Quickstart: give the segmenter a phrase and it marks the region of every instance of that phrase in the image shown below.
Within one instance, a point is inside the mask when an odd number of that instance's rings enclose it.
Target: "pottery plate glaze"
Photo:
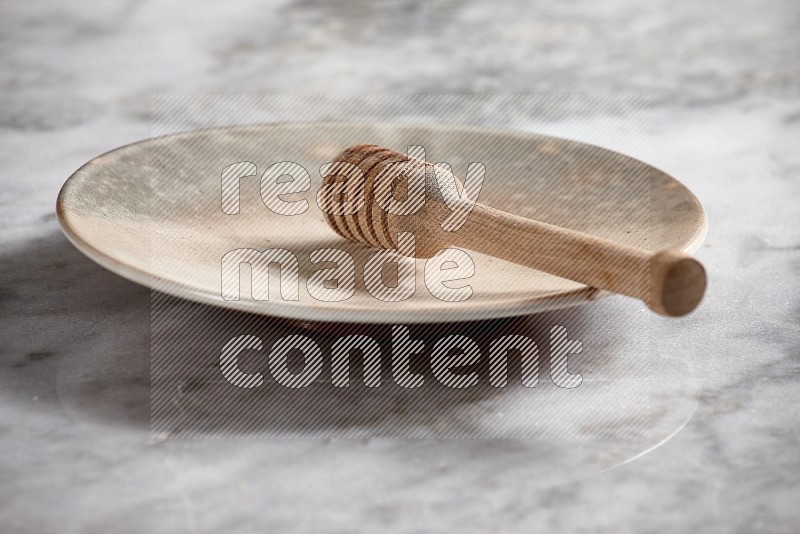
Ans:
[[[427,161],[447,162],[457,176],[464,177],[469,162],[483,162],[486,174],[479,201],[508,212],[652,250],[679,248],[693,253],[705,237],[706,219],[700,203],[680,182],[641,161],[591,145],[535,134],[457,126],[337,123],[286,123],[195,131],[156,138],[115,149],[87,163],[70,177],[60,192],[56,210],[65,233],[80,250],[101,265],[133,281],[176,296],[243,311],[301,320],[369,323],[457,321],[515,316],[585,303],[600,296],[597,291],[580,284],[469,251],[476,267],[473,277],[449,284],[456,288],[469,283],[473,295],[463,302],[445,302],[434,297],[424,283],[425,260],[416,260],[416,290],[413,296],[400,302],[383,302],[366,291],[362,274],[365,260],[376,251],[342,239],[327,227],[315,196],[321,185],[320,168],[345,147],[359,143],[376,143],[402,152],[410,145],[423,146]],[[269,276],[269,300],[252,300],[248,268],[242,268],[241,299],[224,300],[221,289],[221,264],[223,256],[234,249],[282,249],[296,255],[299,267],[298,300],[281,299],[277,270]],[[343,249],[355,258],[355,294],[345,301],[327,302],[313,298],[308,290],[312,273],[335,265],[311,262],[310,253],[319,249]],[[308,171],[312,183],[308,191],[282,196],[285,201],[307,200],[307,211],[291,216],[274,213],[262,201],[259,183],[264,171],[277,162],[294,162]],[[221,206],[222,170],[235,163],[258,171],[239,180],[239,210]]]

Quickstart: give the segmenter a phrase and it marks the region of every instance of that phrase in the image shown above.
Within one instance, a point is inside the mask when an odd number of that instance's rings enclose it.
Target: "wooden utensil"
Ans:
[[[320,194],[327,224],[343,237],[379,248],[397,248],[398,232],[411,232],[415,238],[415,257],[426,258],[447,247],[460,247],[496,257],[604,290],[640,299],[656,312],[668,316],[682,316],[694,310],[703,297],[706,285],[705,269],[695,258],[677,249],[663,250],[655,253],[595,236],[517,216],[477,203],[462,226],[454,231],[445,230],[441,224],[453,211],[452,207],[468,201],[460,197],[455,178],[449,174],[441,181],[443,168],[376,145],[355,145],[341,152],[333,161],[356,165],[361,171],[359,178],[345,170],[345,165],[334,165],[325,178]],[[384,209],[387,193],[397,198],[404,182],[408,196],[414,186],[424,187],[424,203],[420,209],[408,215],[395,214]],[[334,208],[345,204],[353,206],[353,210],[341,209]]]

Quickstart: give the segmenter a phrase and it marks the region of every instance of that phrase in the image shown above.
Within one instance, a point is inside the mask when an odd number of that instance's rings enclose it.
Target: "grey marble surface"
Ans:
[[[800,332],[799,328],[800,200],[800,9],[793,1],[677,2],[414,2],[317,4],[313,2],[161,2],[138,0],[123,2],[0,2],[0,423],[0,532],[523,532],[556,530],[582,532],[796,532],[800,527]],[[535,441],[269,440],[162,440],[149,437],[150,292],[101,269],[75,250],[61,234],[54,213],[55,196],[68,174],[97,154],[150,135],[150,98],[156,93],[240,93],[461,92],[644,94],[652,100],[647,146],[611,146],[658,166],[687,184],[703,202],[710,220],[708,239],[698,255],[708,268],[711,284],[704,305],[688,319],[651,322],[655,354],[688,365],[680,380],[692,384],[686,417],[658,442],[592,469],[578,445],[561,455]],[[644,312],[620,299],[595,305],[612,326],[629,328]],[[602,132],[580,123],[544,122],[540,130],[603,144]]]

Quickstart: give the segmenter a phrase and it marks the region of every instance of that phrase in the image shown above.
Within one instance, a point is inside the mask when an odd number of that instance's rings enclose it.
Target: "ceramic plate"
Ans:
[[[60,192],[56,208],[63,230],[76,247],[99,264],[128,279],[172,295],[238,310],[299,320],[373,323],[455,321],[508,317],[586,303],[603,295],[589,287],[469,251],[476,266],[473,277],[453,284],[472,286],[472,296],[464,302],[443,302],[429,293],[424,280],[425,260],[416,260],[416,293],[404,302],[384,302],[373,297],[365,288],[361,274],[365,260],[375,250],[343,240],[327,227],[315,198],[322,181],[319,169],[345,147],[359,143],[377,143],[402,152],[410,145],[423,146],[427,161],[447,162],[457,176],[464,176],[469,162],[482,162],[487,172],[479,202],[510,212],[652,250],[675,247],[693,253],[705,237],[706,221],[702,207],[692,193],[674,178],[634,158],[586,144],[537,134],[458,126],[334,123],[287,123],[195,131],[146,140],[113,150],[88,162],[70,177]],[[248,269],[242,269],[241,300],[225,300],[221,294],[221,260],[226,253],[239,248],[267,249],[282,248],[291,251],[299,260],[298,300],[282,300],[276,273],[270,275],[269,300],[252,300]],[[327,303],[310,297],[308,277],[326,264],[314,264],[308,254],[322,248],[340,248],[354,256],[356,268],[356,292],[348,300]],[[309,209],[292,217],[271,212],[261,199],[259,183],[263,172],[276,162],[295,162],[307,170],[311,179],[310,190],[285,196],[285,200],[307,199]],[[221,203],[222,169],[239,162],[251,162],[258,172],[240,180],[238,214],[224,213]]]

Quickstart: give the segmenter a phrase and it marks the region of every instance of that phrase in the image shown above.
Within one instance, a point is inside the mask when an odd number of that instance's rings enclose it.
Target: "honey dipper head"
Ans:
[[[426,162],[377,145],[354,145],[340,153],[327,168],[319,194],[319,202],[323,209],[328,225],[342,237],[378,248],[397,249],[399,232],[410,232],[415,236],[415,257],[428,258],[451,243],[452,235],[442,229],[440,224],[450,212],[442,195],[458,194],[446,185],[456,186],[454,178],[448,173],[449,180],[437,180],[437,172],[441,178],[446,171]]]

